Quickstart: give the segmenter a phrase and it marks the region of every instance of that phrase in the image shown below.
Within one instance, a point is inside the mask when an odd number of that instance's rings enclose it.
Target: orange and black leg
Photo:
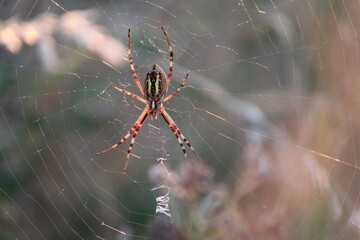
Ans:
[[[120,145],[132,135],[132,139],[129,147],[127,153],[127,157],[126,161],[124,165],[124,169],[128,168],[127,167],[131,151],[133,147],[137,133],[139,132],[146,118],[149,113],[149,107],[147,106],[144,110],[131,129],[120,141],[109,148],[103,151],[96,153],[96,155],[99,155],[109,151],[115,148]]]

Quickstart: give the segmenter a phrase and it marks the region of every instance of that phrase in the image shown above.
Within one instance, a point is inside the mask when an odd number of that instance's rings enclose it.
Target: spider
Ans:
[[[132,138],[127,153],[127,158],[124,167],[124,171],[127,167],[130,155],[132,149],[137,135],[141,128],[147,116],[149,115],[151,120],[157,119],[157,114],[160,114],[166,122],[171,130],[175,135],[186,159],[187,155],[186,150],[182,141],[191,149],[198,159],[201,159],[190,143],[181,132],[173,120],[163,107],[163,103],[174,97],[184,86],[188,78],[188,74],[187,73],[179,88],[171,94],[166,97],[168,88],[170,83],[173,70],[173,50],[168,36],[163,27],[161,27],[166,39],[169,48],[170,56],[170,62],[168,74],[166,78],[164,71],[156,64],[153,65],[151,69],[147,73],[144,82],[144,88],[143,88],[135,71],[133,60],[131,53],[130,40],[130,29],[128,29],[128,60],[130,64],[132,75],[137,86],[144,98],[119,88],[112,84],[109,84],[109,86],[146,104],[145,108],[131,129],[120,141],[109,148],[103,151],[96,153],[97,156],[115,148],[121,144],[131,136]]]

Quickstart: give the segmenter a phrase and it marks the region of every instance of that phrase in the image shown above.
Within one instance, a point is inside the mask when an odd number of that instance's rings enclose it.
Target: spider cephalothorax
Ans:
[[[172,70],[173,62],[173,53],[170,41],[164,29],[161,27],[166,39],[170,53],[170,62],[168,74],[166,78],[164,71],[158,65],[154,64],[147,74],[144,83],[144,88],[143,88],[135,71],[135,70],[131,53],[130,40],[130,28],[128,31],[128,58],[134,80],[138,87],[144,98],[141,97],[119,88],[111,84],[109,86],[130,96],[146,104],[147,105],[129,132],[117,143],[104,151],[96,153],[96,155],[102,154],[122,144],[127,138],[132,137],[127,153],[127,157],[124,168],[126,169],[132,148],[134,144],[136,136],[143,124],[147,116],[150,115],[150,119],[157,119],[157,114],[163,115],[162,116],[176,137],[183,151],[185,158],[187,158],[186,151],[182,141],[184,141],[188,147],[192,150],[197,157],[200,158],[189,142],[180,131],[170,116],[163,107],[163,103],[169,100],[177,94],[185,84],[188,77],[188,73],[184,78],[182,83],[178,89],[173,93],[167,96],[167,90],[170,83],[173,69]]]

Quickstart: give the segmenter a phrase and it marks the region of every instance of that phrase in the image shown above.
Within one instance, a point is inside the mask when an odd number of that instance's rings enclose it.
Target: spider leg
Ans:
[[[199,156],[195,150],[191,145],[190,143],[180,131],[178,127],[177,132],[180,137],[187,145],[193,152],[196,156],[197,158],[201,160],[200,156]]]
[[[132,148],[135,141],[135,138],[137,134],[142,126],[147,116],[149,111],[149,107],[147,106],[144,110],[131,129],[120,141],[109,148],[100,152],[96,153],[96,155],[99,155],[109,151],[115,148],[120,145],[132,135],[132,139],[129,147],[127,153],[127,158],[124,167],[124,169],[126,169],[128,164],[129,159]]]
[[[199,159],[201,159],[194,149],[191,145],[190,143],[180,131],[179,129],[168,113],[167,113],[165,109],[162,109],[161,114],[171,130],[175,135],[178,140],[179,144],[181,147],[184,154],[185,158],[187,158],[186,151],[184,146],[181,141],[182,139],[193,152],[197,157]]]
[[[137,132],[136,130],[134,133],[133,133],[131,141],[129,147],[127,151],[127,157],[126,161],[124,165],[124,169],[126,169],[129,161],[131,151],[132,151],[133,146],[135,142],[135,137],[136,139],[137,134],[139,131],[142,125],[138,126]]]
[[[140,97],[125,90],[121,89],[117,87],[113,84],[109,84],[109,86],[117,90],[130,96],[146,104],[148,104],[148,102],[144,99]]]
[[[184,86],[187,80],[188,76],[188,75],[187,73],[184,79],[183,79],[182,83],[178,89],[173,93],[167,96],[162,102],[165,102],[169,100],[175,96]]]
[[[173,52],[171,44],[168,36],[166,32],[162,26],[161,28],[164,34],[169,48],[170,56],[170,61],[169,70],[166,82],[166,86],[168,86],[170,84],[173,68]]]
[[[130,64],[131,69],[133,77],[141,93],[144,94],[144,92],[142,86],[136,73],[135,70],[133,63],[133,59],[131,54],[130,37],[130,29],[128,29],[128,60]]]

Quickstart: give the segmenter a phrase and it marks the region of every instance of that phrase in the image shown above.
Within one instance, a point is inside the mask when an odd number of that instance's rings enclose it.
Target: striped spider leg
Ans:
[[[130,37],[130,29],[128,29],[128,61],[129,61],[132,73],[132,75],[139,89],[143,96],[144,92],[142,86],[136,73],[133,63],[133,59],[131,54]]]
[[[173,52],[171,44],[168,36],[166,32],[162,26],[161,28],[165,36],[169,49],[170,59],[169,70],[168,75],[166,81],[166,86],[169,86],[170,83],[173,70]]]
[[[140,130],[146,118],[149,113],[149,106],[147,106],[144,110],[131,129],[120,141],[109,148],[100,152],[96,153],[96,155],[99,155],[109,151],[113,149],[121,144],[131,136],[133,136],[132,137],[127,153],[127,158],[124,165],[124,169],[128,168],[127,167],[130,156],[131,151],[133,147],[137,134]]]
[[[162,113],[161,114],[171,130],[175,135],[184,154],[185,158],[187,158],[187,155],[186,150],[182,142],[183,140],[187,145],[190,149],[191,149],[198,159],[200,159],[200,157],[190,143],[180,131],[180,130],[170,116],[163,107],[162,109]],[[180,139],[181,137],[181,141]]]
[[[161,27],[166,39],[170,53],[170,61],[169,72],[166,78],[163,70],[158,65],[154,64],[151,69],[147,72],[143,88],[135,71],[131,54],[130,39],[130,28],[128,31],[128,57],[134,80],[138,87],[144,98],[117,87],[111,84],[109,86],[146,104],[145,108],[131,129],[120,141],[109,148],[100,152],[96,153],[97,156],[115,148],[121,144],[131,136],[132,138],[127,153],[127,158],[124,167],[126,170],[129,159],[136,137],[142,126],[147,116],[149,115],[151,120],[157,119],[157,114],[161,114],[171,130],[176,137],[186,159],[187,155],[183,142],[188,146],[199,159],[201,159],[190,143],[180,131],[180,130],[170,116],[163,107],[163,103],[174,97],[184,86],[188,78],[188,74],[187,73],[178,89],[170,95],[166,96],[167,90],[171,80],[173,60],[173,53],[170,41],[165,30]]]

